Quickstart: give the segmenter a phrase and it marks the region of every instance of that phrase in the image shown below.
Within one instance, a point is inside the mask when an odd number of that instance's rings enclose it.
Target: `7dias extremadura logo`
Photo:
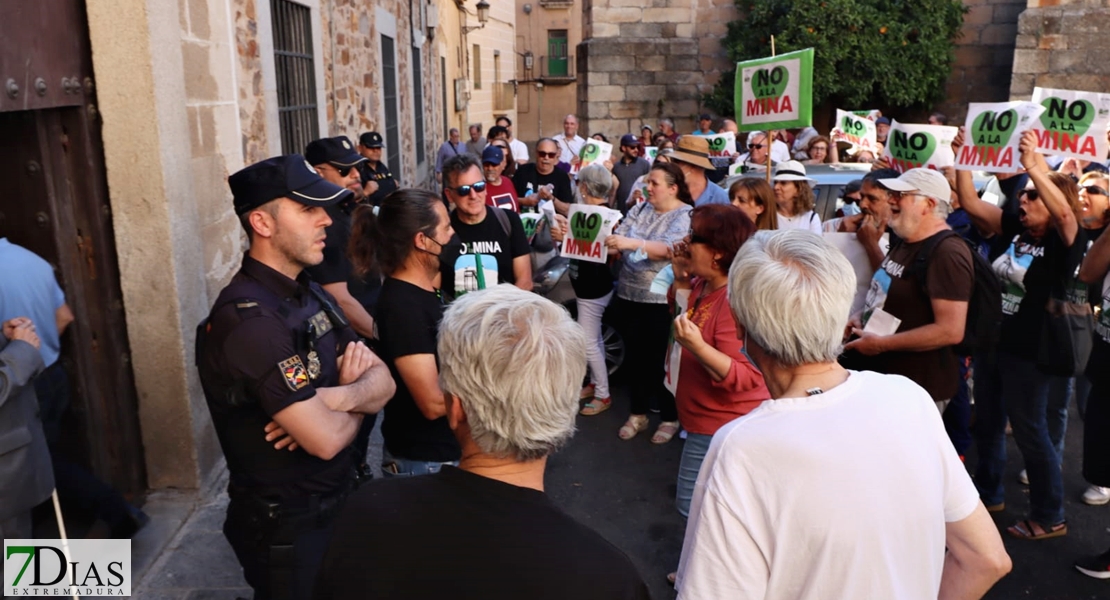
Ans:
[[[131,540],[70,540],[66,543],[57,539],[6,539],[3,551],[4,594],[16,597],[55,596],[59,597],[74,596],[122,597],[131,595]]]

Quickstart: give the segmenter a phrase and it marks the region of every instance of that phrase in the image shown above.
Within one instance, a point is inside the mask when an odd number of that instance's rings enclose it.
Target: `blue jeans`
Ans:
[[[405,477],[438,473],[444,465],[458,466],[458,461],[441,462],[429,461],[419,461],[395,457],[387,454],[383,457],[382,470],[384,478]]]
[[[959,374],[959,384],[957,392],[951,399],[941,416],[949,437],[958,454],[963,458],[972,444],[972,437],[969,429],[971,410],[968,380],[970,359],[966,357],[957,357]]]
[[[709,448],[712,439],[711,435],[687,433],[680,461],[677,479],[676,496],[676,506],[679,512],[684,518],[688,518],[690,506],[697,478],[703,461]]]
[[[1047,415],[1047,424],[1050,437],[1058,455],[1063,458],[1064,444],[1068,421],[1068,405],[1074,394],[1080,417],[1085,418],[1087,402],[1091,387],[1089,380],[1083,375],[1073,378],[1069,378],[1056,376],[1052,377],[1050,382]]]
[[[978,462],[975,472],[974,482],[984,504],[990,506],[1003,503],[1005,499],[1003,484],[1003,478],[1007,457],[1005,431],[1007,417],[1002,397],[1001,380],[997,356],[990,353],[974,357],[974,378],[975,422],[972,428],[972,435],[977,448]]]
[[[1044,526],[1052,526],[1064,521],[1063,498],[1063,486],[1060,459],[1049,433],[1047,416],[1050,384],[1053,377],[1039,371],[1034,361],[999,352],[999,370],[1003,403],[1009,415],[1014,439],[1023,456],[1030,483],[1030,519]]]

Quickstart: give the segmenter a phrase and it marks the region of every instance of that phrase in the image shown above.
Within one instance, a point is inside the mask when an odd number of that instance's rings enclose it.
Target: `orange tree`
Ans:
[[[942,98],[954,58],[954,41],[958,35],[966,8],[956,0],[736,0],[742,19],[728,23],[728,35],[722,40],[733,62],[770,56],[770,38],[774,34],[776,51],[782,53],[811,47],[815,49],[813,85],[814,105],[830,102],[843,108],[869,108],[922,107]],[[723,115],[733,115],[735,71],[724,73],[716,88],[705,99],[706,104]]]

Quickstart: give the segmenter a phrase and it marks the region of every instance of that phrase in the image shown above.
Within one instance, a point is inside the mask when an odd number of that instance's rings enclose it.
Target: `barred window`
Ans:
[[[395,173],[401,172],[401,160],[399,128],[395,46],[394,39],[383,34],[381,38],[382,64],[383,98],[385,113],[385,126],[386,148],[388,155],[388,163]]]
[[[418,166],[425,162],[425,154],[424,139],[425,133],[422,64],[422,53],[419,47],[413,46],[412,51],[414,103],[415,131],[416,162]]]
[[[308,143],[319,137],[319,130],[310,8],[289,0],[270,0],[273,32],[279,120],[283,154],[303,153]]]

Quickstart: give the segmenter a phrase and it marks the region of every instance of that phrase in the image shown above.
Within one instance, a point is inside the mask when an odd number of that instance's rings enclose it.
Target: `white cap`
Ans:
[[[939,172],[931,169],[921,168],[915,168],[907,171],[895,179],[881,179],[877,182],[889,190],[900,192],[908,192],[915,191],[939,201],[949,203],[951,198],[951,189],[947,179]]]

